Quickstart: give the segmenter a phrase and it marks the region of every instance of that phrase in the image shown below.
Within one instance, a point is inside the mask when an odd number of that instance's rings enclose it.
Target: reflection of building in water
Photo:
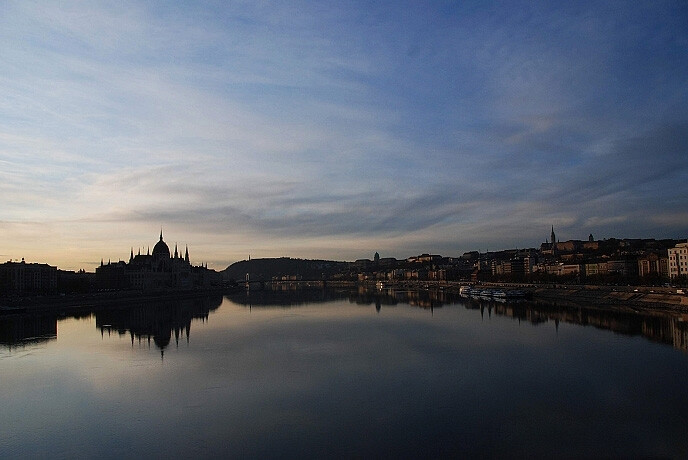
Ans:
[[[386,289],[379,290],[370,288],[359,284],[357,291],[351,291],[349,295],[349,302],[361,305],[368,305],[375,304],[378,313],[382,308],[382,306],[393,306],[397,305],[398,301],[392,290]]]
[[[440,289],[416,290],[400,290],[392,288],[382,289],[373,289],[360,285],[357,291],[351,293],[349,298],[350,302],[363,305],[368,305],[375,304],[378,312],[383,305],[393,306],[401,303],[405,303],[413,306],[431,310],[442,307],[443,305],[455,303],[460,298],[457,294],[453,294]]]
[[[52,316],[18,315],[19,316],[9,316],[0,318],[0,344],[9,346],[10,348],[27,344],[52,340],[57,338],[57,318]]]
[[[133,345],[135,340],[141,341],[145,340],[150,344],[150,340],[163,352],[170,342],[174,333],[175,342],[177,346],[180,338],[189,341],[191,324],[192,320],[199,319],[205,323],[210,311],[217,309],[222,301],[222,296],[209,298],[197,298],[155,303],[123,309],[114,309],[95,313],[96,321],[96,327],[100,329],[102,335],[114,332],[121,336],[129,334]]]
[[[673,347],[688,352],[688,317],[667,314],[663,315],[607,311],[594,308],[578,308],[557,306],[545,307],[535,306],[524,303],[508,304],[492,303],[494,311],[497,315],[505,316],[534,324],[538,324],[553,320],[557,325],[561,322],[589,326],[612,331],[616,333],[633,336],[639,335],[656,342],[672,345]]]
[[[254,307],[286,307],[302,305],[313,303],[319,303],[342,299],[348,297],[348,291],[335,289],[325,289],[321,287],[313,287],[303,286],[297,289],[293,288],[285,288],[285,285],[276,285],[266,285],[266,288],[262,290],[246,290],[228,295],[227,296],[231,301],[237,304]]]
[[[157,290],[170,288],[177,289],[188,289],[196,287],[207,287],[221,284],[221,275],[213,270],[209,270],[206,265],[194,266],[190,263],[188,248],[187,246],[183,257],[176,244],[173,255],[165,242],[161,231],[159,241],[155,244],[152,253],[141,254],[141,250],[135,257],[132,247],[128,264],[122,261],[104,264],[101,260],[101,265],[96,268],[96,281],[99,287],[105,289],[124,289],[129,288],[143,290]]]

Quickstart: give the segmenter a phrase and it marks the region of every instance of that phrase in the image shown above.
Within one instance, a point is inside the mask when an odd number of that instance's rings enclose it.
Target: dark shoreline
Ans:
[[[558,284],[541,285],[524,283],[505,283],[483,282],[478,286],[508,289],[518,289],[526,292],[529,301],[544,305],[593,308],[620,311],[647,311],[688,313],[688,296],[676,293],[677,288],[661,287],[633,286],[566,285]],[[443,290],[444,292],[459,293],[460,287],[475,283],[452,281],[404,281],[394,282],[382,281],[384,288],[399,289],[424,289]],[[375,287],[377,282],[365,282],[366,286]]]
[[[146,293],[139,291],[113,291],[82,294],[73,294],[53,296],[38,296],[15,298],[0,298],[0,315],[35,313],[69,313],[83,311],[91,311],[109,308],[116,308],[123,304],[159,302],[166,301],[191,299],[228,294],[236,292],[236,288],[219,288],[195,290],[167,291],[150,292]]]
[[[527,293],[529,301],[543,305],[575,307],[589,307],[617,311],[646,311],[688,313],[688,296],[675,293],[677,288],[657,287],[623,286],[560,285],[543,285],[504,283],[479,283],[485,287],[498,287],[504,289],[521,289]],[[110,308],[115,308],[124,303],[144,303],[197,298],[212,295],[234,294],[246,289],[242,286],[195,290],[145,292],[137,291],[113,291],[82,294],[4,298],[0,298],[0,315],[30,313],[63,313]],[[382,281],[382,288],[402,290],[438,290],[449,293],[458,294],[461,287],[472,283],[456,281],[405,281]],[[372,290],[378,288],[377,281],[353,282],[327,282],[328,287],[341,287],[354,288],[362,286]],[[273,282],[273,285],[290,285],[295,287],[318,288],[311,283]]]

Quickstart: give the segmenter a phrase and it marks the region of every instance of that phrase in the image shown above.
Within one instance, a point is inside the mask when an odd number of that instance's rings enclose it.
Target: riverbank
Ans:
[[[654,310],[688,313],[688,295],[677,293],[677,288],[661,287],[574,285],[561,285],[557,284],[541,285],[522,283],[479,283],[478,286],[489,288],[510,289],[518,289],[526,292],[528,299],[537,303],[559,306],[580,307],[592,306],[620,311]],[[145,293],[140,291],[113,291],[71,295],[0,298],[0,314],[56,312],[63,313],[100,308],[111,308],[123,304],[157,302],[190,299],[210,295],[224,295],[243,290],[242,286],[232,288],[226,287],[201,290],[171,291]],[[354,289],[362,286],[368,289],[426,290],[438,290],[450,293],[459,294],[461,286],[476,285],[465,281],[434,281],[400,280],[402,281],[327,282],[327,287],[349,288]],[[293,287],[298,287],[299,283],[292,283]]]
[[[14,297],[0,298],[0,314],[43,313],[50,312],[64,313],[78,311],[86,311],[105,308],[112,308],[120,305],[136,303],[149,303],[191,299],[213,295],[222,295],[234,292],[233,288],[219,288],[192,290],[177,290],[152,292],[130,291],[109,291],[93,293],[47,296]]]
[[[645,309],[668,311],[688,312],[688,296],[677,294],[675,289],[671,292],[660,288],[624,287],[623,288],[606,286],[566,286],[558,287],[536,288],[533,293],[533,299],[539,302],[544,302],[557,305],[581,306],[593,304],[600,307],[606,307],[615,309],[634,310]]]
[[[679,289],[666,287],[626,286],[568,285],[552,284],[542,285],[523,283],[472,283],[456,281],[411,281],[406,280],[392,282],[382,281],[382,288],[403,289],[438,289],[447,292],[458,293],[461,286],[470,285],[475,285],[487,288],[512,289],[517,289],[525,291],[529,299],[535,302],[557,305],[576,306],[580,307],[593,305],[597,307],[624,310],[652,309],[666,311],[688,312],[688,295],[678,293]],[[368,282],[368,286],[377,286],[375,282]]]

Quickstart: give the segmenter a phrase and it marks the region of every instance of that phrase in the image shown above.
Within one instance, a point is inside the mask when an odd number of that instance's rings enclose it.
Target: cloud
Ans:
[[[0,22],[0,56],[3,60],[0,106],[0,210],[6,223],[47,226],[56,232],[44,244],[54,247],[79,247],[72,230],[90,243],[102,239],[99,249],[71,260],[99,260],[105,248],[140,239],[163,224],[188,241],[203,240],[205,256],[219,260],[223,251],[246,253],[245,244],[276,254],[283,248],[315,252],[337,258],[371,247],[384,247],[401,256],[433,247],[445,250],[539,244],[542,229],[554,225],[573,235],[619,231],[643,237],[688,232],[680,217],[688,211],[684,202],[688,67],[685,5],[642,1],[632,7],[591,2],[562,5],[381,4],[239,3],[217,5],[95,4],[46,5],[32,2],[9,3]],[[14,226],[10,246],[30,247]]]
[[[562,179],[564,192],[561,197],[570,203],[591,201],[608,198],[615,195],[622,195],[627,200],[618,203],[632,206],[631,198],[641,195],[646,187],[656,183],[680,193],[685,187],[680,179],[685,173],[688,166],[684,160],[688,149],[688,123],[659,126],[638,136],[617,141],[608,153],[595,157],[590,157],[578,170],[574,169],[572,175],[567,171],[560,171],[558,176]]]

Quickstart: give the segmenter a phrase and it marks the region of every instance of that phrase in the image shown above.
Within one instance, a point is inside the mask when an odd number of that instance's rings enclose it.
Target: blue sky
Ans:
[[[552,224],[561,239],[620,237],[688,237],[688,5],[685,1],[533,2],[55,2],[7,1],[0,6],[0,258],[48,262],[68,269],[92,268],[103,259],[127,258],[130,250],[154,245],[161,226],[168,244],[189,245],[192,261],[220,269],[244,258],[284,256],[352,260],[378,253],[400,258],[426,251],[457,256],[465,251],[536,246],[547,237]]]

